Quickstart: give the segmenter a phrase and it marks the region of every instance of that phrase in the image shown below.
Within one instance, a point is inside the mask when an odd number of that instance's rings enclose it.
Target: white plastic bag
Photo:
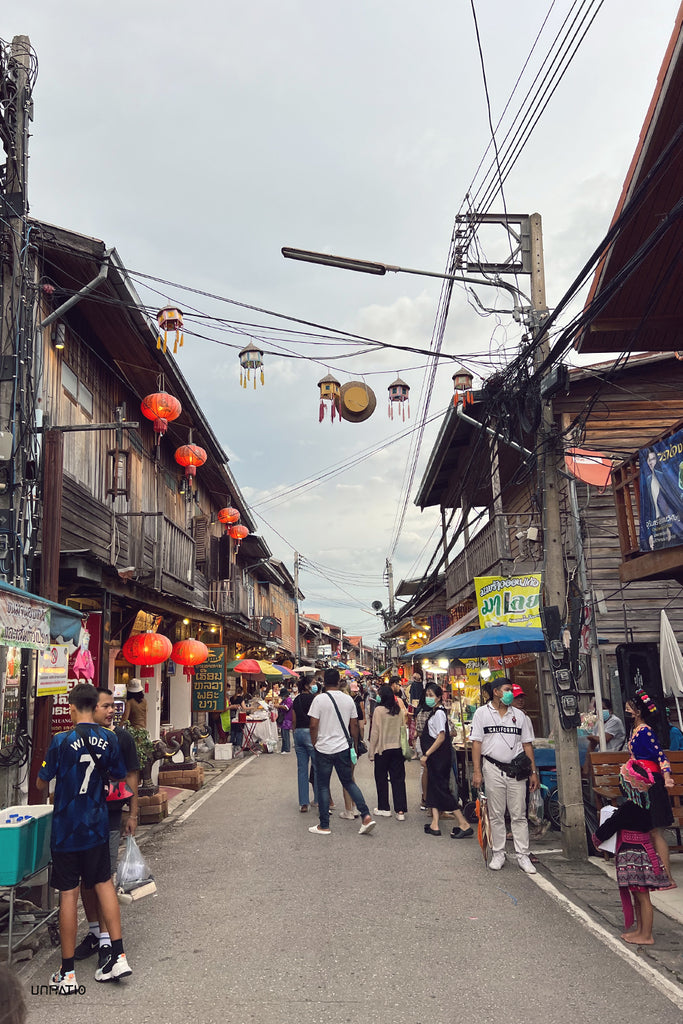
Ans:
[[[528,818],[531,823],[536,825],[540,825],[544,818],[544,800],[540,788],[530,793],[528,807]]]
[[[150,870],[144,858],[134,837],[129,835],[126,840],[126,847],[117,865],[117,886],[128,886],[132,883],[138,883],[151,878]]]

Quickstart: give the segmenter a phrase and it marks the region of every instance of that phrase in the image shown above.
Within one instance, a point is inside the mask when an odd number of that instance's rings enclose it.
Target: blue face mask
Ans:
[[[425,697],[425,704],[429,707],[434,707],[436,704],[436,697],[432,696],[429,696]]]
[[[381,702],[381,698],[378,693],[375,697],[376,704]]]
[[[607,710],[603,710],[602,714],[603,716],[603,722],[607,722],[610,716],[610,712]]]
[[[503,692],[501,699],[502,703],[506,706],[510,706],[513,702],[514,696],[511,690],[507,690]]]
[[[312,694],[317,694],[318,690],[318,685],[316,684],[312,684],[310,688]]]

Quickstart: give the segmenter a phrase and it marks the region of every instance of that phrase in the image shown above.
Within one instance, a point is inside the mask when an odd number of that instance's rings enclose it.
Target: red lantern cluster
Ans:
[[[207,459],[207,454],[205,450],[199,446],[194,444],[188,444],[180,447],[175,451],[175,459],[178,464],[185,468],[185,475],[190,481],[196,474],[196,467],[204,465]]]
[[[194,667],[206,661],[209,655],[209,650],[206,644],[194,639],[187,639],[174,644],[171,653],[171,660],[185,667],[185,673],[188,678],[194,673]]]
[[[134,665],[143,666],[145,669],[168,660],[172,649],[171,641],[162,634],[147,632],[132,636],[124,643],[123,654],[127,661]],[[145,676],[151,675],[151,671],[142,671],[140,675]]]
[[[141,403],[141,411],[146,418],[153,421],[153,429],[158,434],[157,443],[159,443],[160,437],[164,435],[168,427],[168,423],[177,419],[182,410],[181,403],[173,396],[163,391],[146,396]]]
[[[237,523],[240,518],[240,513],[238,509],[231,507],[226,507],[219,510],[217,514],[217,521],[227,526]]]

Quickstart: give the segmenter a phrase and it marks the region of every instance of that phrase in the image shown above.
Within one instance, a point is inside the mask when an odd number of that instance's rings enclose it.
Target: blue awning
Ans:
[[[50,640],[54,642],[60,639],[66,642],[71,642],[78,644],[84,616],[82,612],[64,605],[48,600],[30,592],[0,581],[0,591],[4,592],[19,600],[35,602],[50,608]]]

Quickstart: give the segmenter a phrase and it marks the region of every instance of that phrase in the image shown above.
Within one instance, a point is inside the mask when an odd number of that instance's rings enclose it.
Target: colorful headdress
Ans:
[[[636,689],[634,696],[634,700],[639,704],[642,709],[651,714],[657,713],[657,707],[655,703],[643,689]]]
[[[652,771],[641,761],[631,758],[622,767],[620,771],[620,787],[626,798],[644,808],[650,808],[649,791],[655,782],[655,777]]]

